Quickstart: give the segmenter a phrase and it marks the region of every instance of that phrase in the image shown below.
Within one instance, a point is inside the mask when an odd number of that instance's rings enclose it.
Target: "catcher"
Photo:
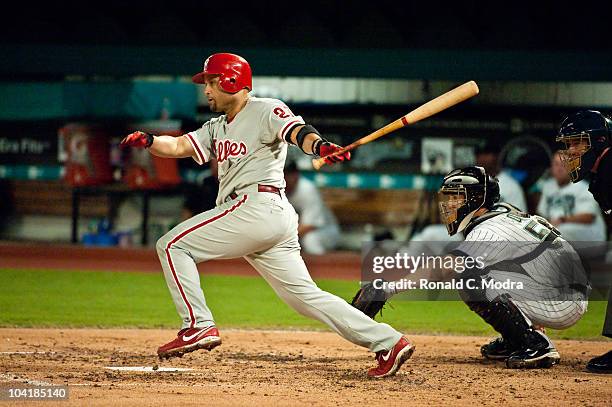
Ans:
[[[481,354],[487,359],[504,360],[508,368],[528,368],[551,367],[560,361],[559,353],[541,327],[564,329],[575,324],[586,311],[589,286],[579,256],[550,223],[541,217],[528,215],[505,203],[499,203],[499,187],[496,179],[487,175],[483,167],[468,167],[454,170],[447,174],[438,193],[441,218],[451,236],[463,231],[466,240],[457,244],[448,257],[465,259],[469,257],[482,259],[481,268],[473,267],[459,273],[453,268],[439,267],[435,269],[419,268],[410,275],[412,279],[426,275],[436,279],[461,281],[459,293],[464,302],[502,336],[481,347]],[[355,296],[351,304],[372,318],[381,310],[387,300],[400,290],[396,288],[375,288],[372,283],[366,283]],[[515,284],[509,289],[503,282],[511,280]]]

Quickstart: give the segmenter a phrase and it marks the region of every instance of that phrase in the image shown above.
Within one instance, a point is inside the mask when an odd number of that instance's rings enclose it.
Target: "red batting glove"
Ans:
[[[321,141],[316,147],[316,154],[325,159],[326,164],[330,165],[339,162],[347,161],[351,159],[351,155],[350,151],[345,152],[337,155],[332,155],[343,147],[326,141]]]
[[[121,141],[121,145],[136,147],[143,148],[148,148],[152,145],[154,136],[148,133],[140,131],[135,131],[127,136]]]

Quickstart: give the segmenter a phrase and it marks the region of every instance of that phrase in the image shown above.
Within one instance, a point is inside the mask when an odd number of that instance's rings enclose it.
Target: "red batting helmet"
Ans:
[[[199,84],[205,83],[205,75],[220,75],[219,83],[221,88],[228,93],[235,93],[245,88],[252,91],[252,73],[248,62],[243,58],[238,55],[229,53],[217,53],[208,57],[204,63],[203,71],[193,76],[192,81]]]

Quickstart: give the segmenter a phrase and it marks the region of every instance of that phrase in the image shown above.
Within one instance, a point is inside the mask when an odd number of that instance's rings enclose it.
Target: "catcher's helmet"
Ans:
[[[204,84],[206,75],[220,75],[219,84],[222,90],[229,93],[235,93],[245,88],[252,91],[252,73],[249,63],[243,58],[238,55],[229,53],[217,53],[208,57],[204,63],[203,71],[193,76],[192,81],[199,84]]]
[[[464,230],[473,218],[475,212],[482,208],[491,208],[500,198],[499,187],[497,179],[487,175],[483,167],[473,166],[453,170],[445,176],[438,194],[439,208],[442,221],[446,226],[448,232],[451,236]]]
[[[565,149],[559,151],[560,157],[573,182],[577,182],[582,179],[589,173],[604,150],[611,145],[612,131],[612,121],[607,117],[597,111],[589,110],[584,110],[571,115],[565,118],[561,124],[559,132],[556,138],[556,142],[564,142]]]

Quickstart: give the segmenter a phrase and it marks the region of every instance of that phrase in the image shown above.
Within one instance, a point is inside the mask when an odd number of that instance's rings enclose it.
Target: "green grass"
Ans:
[[[32,271],[0,269],[0,326],[37,327],[107,327],[178,328],[180,323],[162,274],[100,272]],[[302,317],[279,300],[262,278],[253,277],[202,275],[202,283],[208,304],[215,316],[216,323],[221,327],[259,328],[327,329],[321,323]],[[494,331],[460,301],[402,301],[398,300],[385,310],[382,320],[407,333],[433,333],[475,335],[492,335]],[[589,311],[577,325],[565,331],[550,331],[555,338],[599,339],[605,312],[606,302],[591,302]],[[358,287],[356,282],[326,279],[317,281],[321,288],[346,299],[351,298]]]

